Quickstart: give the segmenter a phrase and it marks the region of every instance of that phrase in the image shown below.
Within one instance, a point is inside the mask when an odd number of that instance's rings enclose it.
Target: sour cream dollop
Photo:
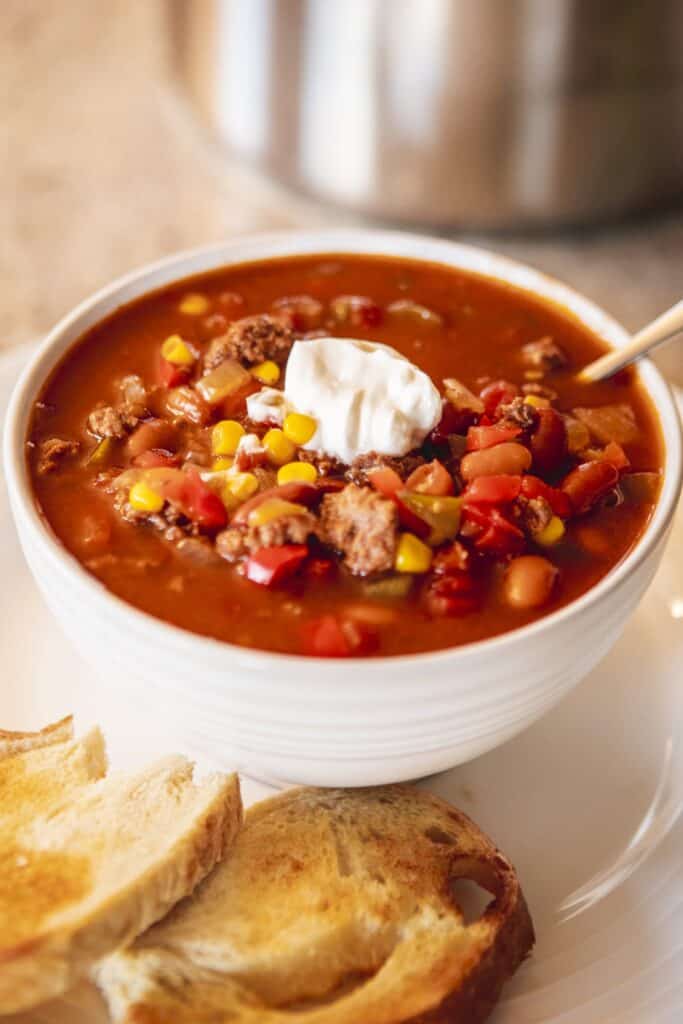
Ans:
[[[271,418],[279,420],[290,408],[313,417],[318,423],[317,431],[304,447],[331,455],[349,464],[360,454],[372,451],[387,455],[400,456],[419,446],[441,418],[442,398],[428,375],[390,346],[356,339],[325,337],[294,343],[289,356],[283,394],[280,400],[268,395],[266,403],[255,402],[253,407],[268,405]]]

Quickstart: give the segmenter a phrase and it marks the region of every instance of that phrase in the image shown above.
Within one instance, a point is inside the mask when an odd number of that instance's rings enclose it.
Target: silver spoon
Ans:
[[[683,299],[648,325],[636,333],[628,344],[607,354],[584,367],[577,375],[578,380],[585,382],[595,382],[607,378],[639,358],[649,353],[662,343],[672,338],[683,330]]]

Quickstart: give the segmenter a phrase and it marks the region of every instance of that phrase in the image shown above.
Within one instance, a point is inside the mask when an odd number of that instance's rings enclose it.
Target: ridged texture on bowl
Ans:
[[[168,728],[183,737],[189,750],[241,768],[259,776],[314,784],[353,785],[403,780],[443,769],[482,754],[517,734],[552,707],[605,656],[617,639],[652,578],[660,558],[665,539],[611,592],[609,601],[591,604],[530,640],[522,630],[505,638],[504,650],[480,645],[439,654],[426,671],[417,659],[389,659],[372,666],[381,670],[374,686],[363,667],[334,662],[322,675],[295,658],[276,659],[261,673],[225,655],[231,648],[206,640],[201,656],[147,639],[145,616],[140,616],[140,628],[123,634],[118,618],[84,601],[80,583],[55,564],[46,565],[24,529],[19,534],[30,566],[53,613],[86,660],[99,669],[105,685],[117,685],[121,700],[167,718]]]

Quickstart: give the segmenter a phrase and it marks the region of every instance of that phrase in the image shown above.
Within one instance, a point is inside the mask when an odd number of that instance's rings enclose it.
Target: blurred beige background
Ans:
[[[3,144],[0,162],[0,347],[34,339],[79,300],[114,277],[146,261],[180,249],[254,230],[348,222],[350,217],[294,197],[223,158],[190,117],[169,79],[163,0],[2,0],[0,7],[0,120]],[[557,236],[474,239],[567,280],[607,308],[633,329],[683,296],[683,212],[620,227]],[[679,347],[662,357],[683,381],[683,353]]]

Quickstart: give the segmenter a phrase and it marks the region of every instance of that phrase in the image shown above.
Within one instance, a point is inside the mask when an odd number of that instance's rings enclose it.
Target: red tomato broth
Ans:
[[[328,255],[279,259],[230,267],[192,278],[134,301],[91,329],[67,354],[48,380],[32,418],[28,456],[38,506],[62,544],[114,593],[140,609],[185,629],[248,647],[299,654],[304,623],[328,614],[342,615],[349,604],[367,599],[365,582],[341,571],[320,577],[303,571],[271,590],[252,584],[227,563],[193,564],[151,530],[125,521],[112,511],[111,498],[93,485],[99,468],[84,463],[82,455],[43,477],[36,472],[38,444],[54,435],[78,440],[87,454],[95,445],[85,423],[96,402],[114,400],[116,379],[137,372],[147,384],[157,380],[159,349],[165,337],[177,333],[201,351],[217,332],[203,327],[203,318],[179,314],[180,297],[192,290],[208,297],[211,315],[221,312],[220,293],[237,293],[245,300],[237,312],[225,306],[228,319],[269,311],[274,301],[292,295],[312,295],[326,306],[339,295],[366,295],[384,312],[378,325],[341,323],[326,333],[388,343],[429,373],[442,392],[442,378],[457,377],[477,394],[486,384],[502,378],[520,386],[525,381],[520,346],[549,334],[570,354],[570,366],[550,373],[545,382],[558,393],[558,410],[628,401],[640,427],[638,438],[626,448],[632,471],[661,470],[663,448],[656,416],[646,393],[631,370],[600,384],[580,384],[574,373],[605,350],[597,338],[560,309],[500,283],[443,266],[383,257]],[[396,655],[441,649],[494,636],[529,623],[577,598],[596,583],[632,548],[648,522],[654,505],[624,504],[567,522],[566,538],[549,556],[561,571],[561,584],[541,611],[513,609],[506,604],[500,583],[504,565],[490,561],[479,567],[478,609],[462,616],[432,617],[426,609],[419,579],[406,597],[378,602],[396,612],[392,623],[378,629],[377,655]],[[407,297],[441,315],[443,326],[385,313],[389,303]],[[587,551],[578,538],[587,522],[606,537],[606,554]],[[99,532],[85,529],[86,516],[107,525]],[[131,461],[118,456],[111,463],[125,468]]]

